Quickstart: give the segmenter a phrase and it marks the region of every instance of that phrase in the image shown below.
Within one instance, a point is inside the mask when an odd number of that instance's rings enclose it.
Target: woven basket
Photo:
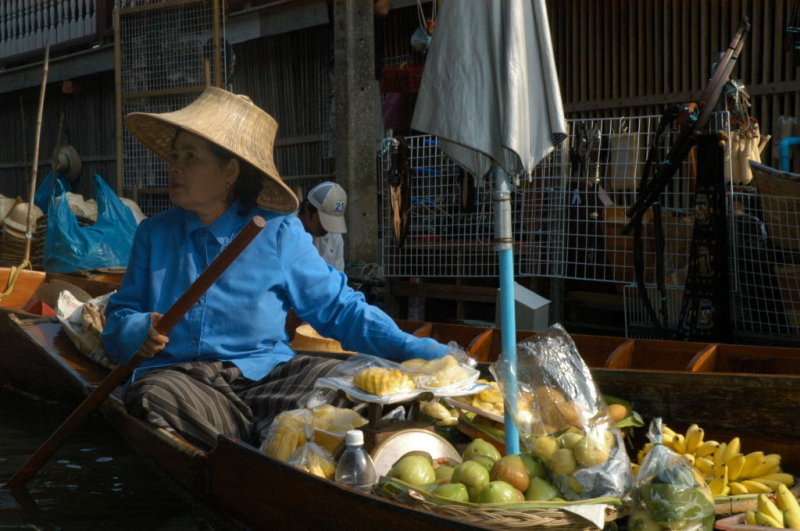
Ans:
[[[468,524],[502,530],[512,530],[538,528],[548,528],[560,531],[594,531],[598,529],[592,522],[576,514],[555,507],[543,508],[534,502],[528,502],[530,507],[525,508],[526,503],[513,503],[513,510],[495,506],[482,506],[436,503],[427,499],[423,494],[404,488],[402,482],[383,477],[377,488],[379,495],[390,498],[398,502],[445,517],[456,519]],[[616,508],[607,507],[605,521],[610,522],[617,518]]]
[[[788,250],[800,250],[800,175],[779,171],[764,165],[750,161],[768,233],[776,246]]]

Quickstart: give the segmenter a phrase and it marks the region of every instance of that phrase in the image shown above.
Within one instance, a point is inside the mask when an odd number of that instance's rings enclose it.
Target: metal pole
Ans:
[[[494,191],[493,198],[495,233],[495,249],[498,255],[500,294],[501,339],[503,367],[505,374],[505,432],[506,454],[519,454],[519,434],[510,412],[517,410],[517,386],[516,369],[517,365],[516,346],[516,327],[514,291],[513,247],[509,175],[500,166],[495,164],[493,170]]]

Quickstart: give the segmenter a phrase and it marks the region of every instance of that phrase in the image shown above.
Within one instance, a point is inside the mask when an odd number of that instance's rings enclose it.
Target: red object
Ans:
[[[383,68],[380,83],[380,91],[383,93],[417,93],[419,89],[424,65],[403,65],[401,66],[388,66]]]
[[[26,312],[37,315],[45,317],[56,317],[56,311],[51,307],[47,304],[41,301],[36,301],[24,309]]]

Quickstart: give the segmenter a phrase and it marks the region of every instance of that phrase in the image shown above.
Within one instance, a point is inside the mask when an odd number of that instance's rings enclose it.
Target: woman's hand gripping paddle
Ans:
[[[126,381],[132,372],[145,358],[138,353],[126,364],[115,368],[94,391],[90,393],[76,409],[5,484],[3,488],[12,489],[24,487],[58,449],[72,432],[93,412],[101,405],[114,389]],[[256,215],[160,319],[154,328],[166,336],[191,307],[207,290],[264,227],[266,223],[262,217]]]

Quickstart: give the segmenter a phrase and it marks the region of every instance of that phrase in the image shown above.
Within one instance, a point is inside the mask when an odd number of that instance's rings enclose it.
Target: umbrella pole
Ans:
[[[493,200],[495,231],[495,249],[498,254],[500,293],[501,340],[503,367],[505,374],[505,388],[512,391],[504,393],[506,402],[505,413],[505,432],[506,454],[519,454],[519,434],[510,412],[517,410],[516,345],[516,327],[514,291],[513,242],[509,175],[497,163],[493,167],[493,177],[494,185]]]

